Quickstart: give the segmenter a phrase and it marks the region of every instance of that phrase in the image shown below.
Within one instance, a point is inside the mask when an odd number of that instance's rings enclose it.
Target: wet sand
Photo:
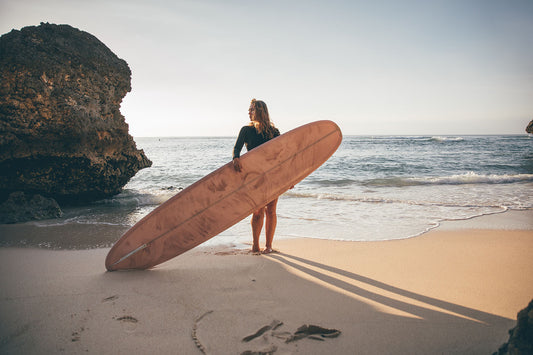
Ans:
[[[382,242],[346,242],[310,239],[275,240],[276,253],[259,257],[246,251],[227,248],[198,248],[148,271],[105,272],[104,261],[108,249],[57,251],[37,249],[0,248],[1,287],[0,292],[0,354],[107,353],[216,354],[266,353],[283,354],[491,354],[509,337],[507,332],[516,322],[516,315],[533,297],[533,232],[528,223],[531,211],[484,217],[467,223],[450,222],[437,229],[416,238]],[[318,334],[296,333],[304,325],[320,326]],[[505,223],[493,222],[495,218],[504,218]],[[492,229],[479,228],[486,225]]]

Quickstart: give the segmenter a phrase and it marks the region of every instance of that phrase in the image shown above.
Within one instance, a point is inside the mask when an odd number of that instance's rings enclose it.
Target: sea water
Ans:
[[[442,221],[464,219],[511,210],[533,209],[533,137],[526,135],[504,136],[346,136],[338,149],[327,162],[279,199],[276,238],[304,237],[356,241],[374,241],[407,238],[421,234],[439,225]],[[130,181],[119,195],[83,206],[65,208],[62,218],[28,223],[35,227],[44,229],[52,227],[73,225],[80,226],[120,227],[120,231],[125,231],[162,203],[196,181],[230,161],[235,137],[214,137],[176,138],[135,138],[138,148],[143,149],[153,163],[152,167],[141,170]],[[208,241],[208,245],[226,244],[242,247],[251,241],[250,217]],[[88,234],[84,246],[101,247],[111,246],[121,235],[114,235],[103,239],[94,233]],[[40,240],[39,245],[50,245]]]

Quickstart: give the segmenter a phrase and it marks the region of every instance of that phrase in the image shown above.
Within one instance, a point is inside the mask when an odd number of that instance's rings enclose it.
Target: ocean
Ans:
[[[278,205],[278,222],[275,239],[303,237],[353,241],[375,241],[407,238],[419,235],[437,226],[444,221],[469,219],[474,217],[508,211],[533,209],[533,137],[526,135],[507,135],[503,136],[345,136],[340,147],[326,163],[299,184],[281,196]],[[123,233],[156,207],[180,191],[224,164],[230,161],[235,137],[212,137],[176,138],[163,137],[159,138],[135,138],[136,143],[153,162],[152,167],[141,170],[130,181],[119,195],[83,206],[64,208],[62,218],[25,223],[35,230],[82,230],[92,231],[69,241],[67,236],[56,237],[56,233],[33,233],[41,236],[33,238],[29,235],[22,239],[2,241],[2,246],[33,246],[58,249],[110,247]],[[230,245],[236,247],[247,247],[251,240],[250,217],[208,241],[206,245]],[[260,243],[264,245],[264,231]]]

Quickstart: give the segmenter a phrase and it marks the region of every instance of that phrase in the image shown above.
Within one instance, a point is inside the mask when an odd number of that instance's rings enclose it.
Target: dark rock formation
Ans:
[[[527,355],[533,354],[533,299],[527,307],[519,312],[517,318],[517,326],[509,331],[510,336],[508,342],[500,347],[499,351],[493,355]]]
[[[59,202],[82,202],[99,199],[119,193],[122,188],[137,171],[151,165],[143,151],[137,149],[124,118],[119,110],[122,99],[131,89],[131,72],[126,62],[118,57],[94,36],[67,25],[42,24],[15,30],[0,36],[0,201],[4,200],[12,191],[23,191],[55,198]]]
[[[533,120],[531,121],[530,122],[526,128],[526,132],[532,134],[533,134]]]
[[[9,198],[0,205],[0,223],[19,223],[31,220],[40,220],[60,217],[63,213],[55,200],[50,198],[45,198],[40,195],[35,195],[29,199],[23,192],[15,192],[10,194]]]

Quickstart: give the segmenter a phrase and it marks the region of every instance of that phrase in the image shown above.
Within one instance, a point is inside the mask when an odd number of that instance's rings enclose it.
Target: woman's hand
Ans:
[[[234,168],[237,172],[241,172],[242,168],[242,166],[239,158],[234,158],[233,161]]]

